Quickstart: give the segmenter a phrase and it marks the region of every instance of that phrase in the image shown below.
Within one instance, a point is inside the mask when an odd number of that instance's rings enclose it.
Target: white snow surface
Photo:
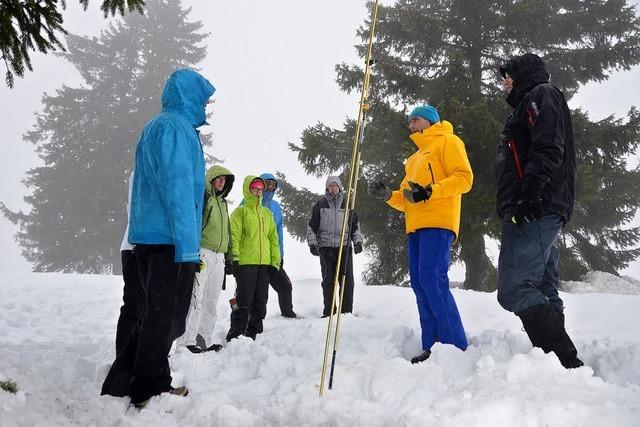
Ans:
[[[320,279],[294,279],[294,309],[303,319],[281,318],[275,293],[271,290],[264,332],[255,342],[245,337],[229,342],[221,352],[194,355],[180,348],[170,356],[174,385],[188,385],[189,397],[155,396],[143,410],[129,408],[128,398],[99,397],[101,384],[114,357],[115,326],[121,303],[122,284],[120,276],[0,273],[0,380],[15,380],[19,393],[0,392],[0,426],[28,425],[281,426],[640,426],[640,335],[637,321],[640,310],[640,295],[611,294],[610,276],[593,274],[582,285],[600,293],[562,293],[566,308],[567,327],[587,367],[565,371],[554,356],[532,348],[516,317],[499,307],[495,294],[453,289],[471,345],[464,353],[449,345],[435,345],[430,360],[413,366],[408,359],[420,352],[420,331],[414,297],[411,288],[355,286],[355,314],[342,317],[333,388],[320,399],[318,392],[327,319],[320,319],[321,297]],[[232,281],[219,300],[218,342],[222,343],[229,324],[228,300],[234,286]]]

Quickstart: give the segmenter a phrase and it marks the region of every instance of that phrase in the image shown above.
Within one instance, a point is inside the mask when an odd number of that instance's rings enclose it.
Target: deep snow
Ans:
[[[355,314],[344,316],[338,351],[334,389],[321,398],[317,396],[327,319],[320,319],[322,297],[318,279],[294,279],[294,310],[305,318],[292,320],[280,317],[275,293],[271,291],[264,333],[254,342],[245,337],[231,342],[221,352],[194,355],[179,348],[170,358],[175,385],[187,384],[191,391],[188,397],[163,396],[154,398],[143,411],[128,408],[127,398],[99,397],[100,386],[114,355],[114,336],[122,289],[121,277],[53,274],[0,274],[0,380],[16,380],[19,391],[14,395],[0,390],[0,425],[250,425],[475,426],[623,426],[640,425],[640,337],[637,321],[640,310],[640,282],[599,273],[589,275],[586,283],[567,282],[564,288],[583,293],[562,294],[567,310],[567,326],[587,367],[565,371],[554,356],[532,348],[516,317],[498,307],[495,294],[453,289],[471,345],[465,353],[446,345],[436,345],[429,361],[413,366],[407,361],[420,350],[419,327],[414,297],[410,288],[355,286]],[[227,330],[232,283],[220,297],[216,334],[221,343]]]

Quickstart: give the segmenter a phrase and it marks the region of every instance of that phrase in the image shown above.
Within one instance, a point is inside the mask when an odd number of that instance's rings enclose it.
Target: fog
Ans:
[[[206,42],[209,54],[200,67],[201,71],[217,88],[212,114],[212,126],[203,128],[203,133],[213,133],[213,146],[206,151],[218,158],[240,179],[250,173],[282,171],[293,184],[322,192],[324,180],[306,175],[287,146],[288,142],[298,143],[302,129],[319,121],[338,128],[347,117],[355,117],[358,107],[359,94],[346,95],[338,90],[334,68],[338,62],[360,63],[353,46],[360,41],[355,37],[357,29],[367,17],[365,2],[360,0],[327,0],[323,1],[291,0],[248,0],[228,2],[183,0],[183,6],[193,8],[189,20],[202,20],[203,31],[212,33]],[[16,78],[15,89],[0,87],[0,119],[2,123],[2,140],[0,200],[13,210],[27,208],[22,198],[28,191],[21,182],[27,170],[39,164],[33,146],[22,141],[22,136],[34,124],[34,113],[40,109],[40,98],[44,92],[52,93],[63,84],[76,87],[83,82],[72,65],[60,57],[33,53],[34,72],[27,72],[23,79]],[[571,101],[571,107],[582,106],[595,120],[613,114],[621,118],[639,99],[640,66],[631,70],[613,74],[607,82],[588,84]],[[75,0],[69,0],[64,26],[70,33],[97,37],[111,19],[104,19],[99,9],[99,1],[93,0],[85,13]],[[0,269],[7,271],[30,270],[13,239],[17,227],[0,217]],[[319,276],[319,262],[309,255],[306,246],[289,238],[284,242],[288,273],[294,277]],[[640,262],[634,262],[623,274],[640,277]],[[456,266],[452,275],[454,280],[464,279],[463,268]],[[356,258],[356,276],[361,272],[365,259],[361,256]],[[229,199],[240,201],[242,195],[237,185]]]

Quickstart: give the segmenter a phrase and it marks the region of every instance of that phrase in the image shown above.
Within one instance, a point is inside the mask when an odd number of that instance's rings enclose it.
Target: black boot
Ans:
[[[525,330],[533,345],[542,349],[545,353],[554,352],[560,361],[563,367],[570,369],[583,366],[583,362],[577,357],[577,351],[566,331],[563,324],[563,320],[554,308],[549,304],[543,304],[530,307],[517,314],[521,319]]]
[[[411,361],[412,364],[417,364],[422,362],[426,360],[430,357],[431,353],[430,351],[424,351],[424,352],[417,356],[412,358]]]

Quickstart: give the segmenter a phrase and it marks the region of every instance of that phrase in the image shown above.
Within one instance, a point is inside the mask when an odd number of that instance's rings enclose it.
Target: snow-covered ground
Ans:
[[[175,385],[185,384],[191,389],[188,397],[163,396],[154,398],[143,411],[128,408],[127,398],[99,397],[100,386],[114,355],[114,337],[122,286],[120,277],[50,274],[0,274],[0,381],[10,379],[18,383],[18,394],[0,391],[0,426],[27,425],[219,425],[426,426],[623,426],[640,425],[640,347],[638,282],[600,274],[589,275],[587,284],[568,283],[573,294],[562,293],[567,309],[567,327],[578,348],[580,356],[588,366],[572,371],[564,370],[554,356],[532,348],[516,317],[499,308],[494,294],[454,289],[470,343],[466,353],[445,345],[435,345],[431,359],[421,365],[411,365],[408,360],[420,350],[418,318],[411,288],[356,286],[354,315],[344,316],[338,350],[334,389],[321,398],[317,397],[327,319],[320,319],[321,292],[318,278],[294,280],[294,310],[305,318],[293,320],[280,318],[275,293],[271,292],[264,333],[254,342],[246,338],[235,340],[220,352],[194,355],[180,349],[170,356]],[[220,297],[217,336],[221,343],[228,327],[228,301],[232,285]],[[578,293],[581,286],[592,293]]]

